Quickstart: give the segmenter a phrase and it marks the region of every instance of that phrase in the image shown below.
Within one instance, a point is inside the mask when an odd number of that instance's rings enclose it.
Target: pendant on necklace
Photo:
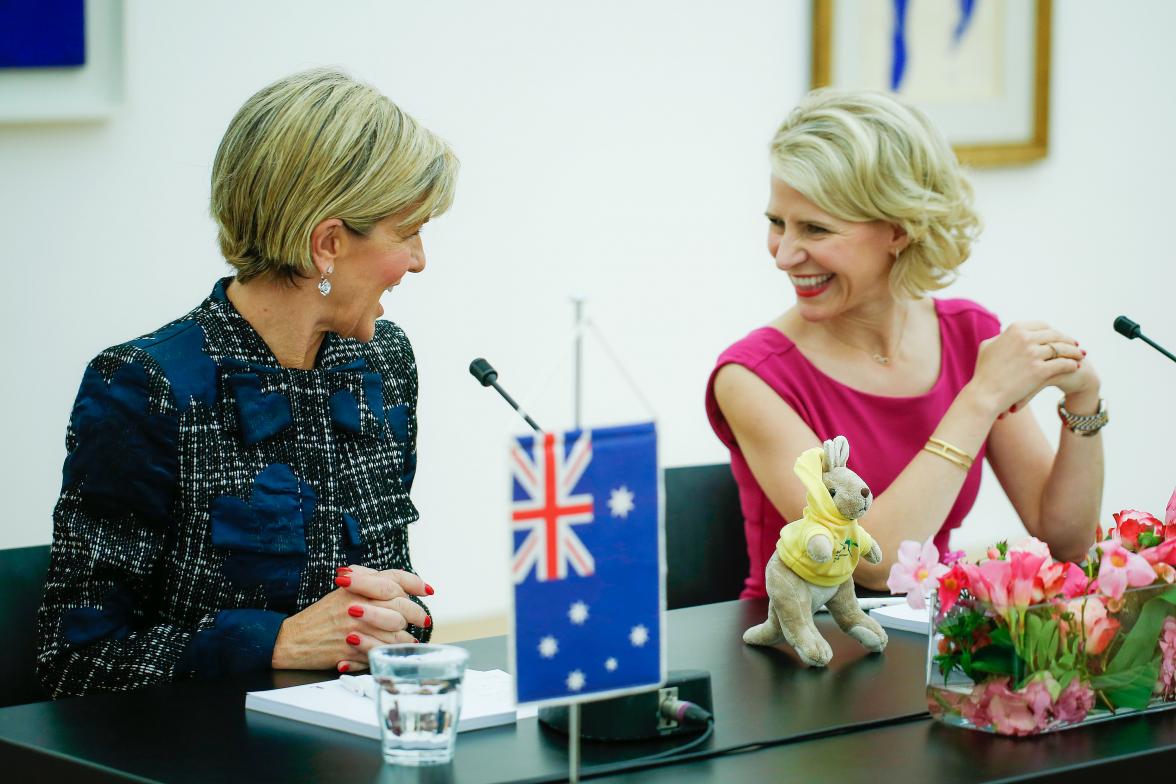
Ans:
[[[886,366],[890,364],[890,358],[876,353],[871,356],[875,361],[881,365]]]

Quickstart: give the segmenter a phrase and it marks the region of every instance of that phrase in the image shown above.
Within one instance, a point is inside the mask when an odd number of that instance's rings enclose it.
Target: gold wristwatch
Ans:
[[[1057,409],[1059,416],[1065,426],[1072,432],[1078,435],[1086,437],[1092,436],[1108,423],[1109,419],[1105,401],[1100,398],[1098,411],[1094,414],[1088,415],[1077,415],[1070,412],[1064,406],[1065,397],[1058,401]]]

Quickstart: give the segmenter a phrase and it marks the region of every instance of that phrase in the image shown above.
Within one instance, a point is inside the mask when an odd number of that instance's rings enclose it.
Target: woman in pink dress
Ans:
[[[1080,559],[1093,540],[1100,509],[1103,469],[1100,429],[1107,421],[1098,376],[1077,339],[1039,320],[1001,326],[996,316],[974,302],[925,296],[948,285],[967,256],[980,224],[971,204],[972,189],[947,142],[922,113],[882,93],[818,90],[808,95],[781,126],[771,144],[772,173],[768,206],[768,251],[796,289],[796,304],[727,349],[720,357],[707,388],[707,409],[713,428],[729,449],[742,503],[751,568],[742,597],[764,596],[764,569],[784,524],[801,516],[806,491],[791,470],[797,455],[831,437],[845,434],[852,447],[850,467],[865,479],[877,497],[865,525],[885,553],[881,565],[860,564],[854,576],[859,585],[882,590],[901,541],[934,538],[942,553],[976,498],[985,456],[1029,533],[1047,542],[1056,558]],[[1055,454],[1026,405],[1047,386],[1057,389],[1061,434]]]

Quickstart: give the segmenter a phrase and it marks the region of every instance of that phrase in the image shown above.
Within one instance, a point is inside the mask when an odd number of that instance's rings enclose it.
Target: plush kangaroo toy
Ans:
[[[814,625],[813,613],[825,605],[840,628],[871,651],[882,652],[889,641],[881,626],[860,609],[855,593],[852,573],[862,555],[872,564],[881,562],[881,549],[857,522],[868,510],[873,500],[869,487],[847,466],[850,445],[842,435],[800,454],[793,469],[808,491],[803,517],[782,527],[776,555],[770,559],[766,568],[766,585],[769,602],[767,621],[745,631],[743,638],[747,644],[772,646],[786,640],[807,665],[824,666],[832,659],[832,649]]]

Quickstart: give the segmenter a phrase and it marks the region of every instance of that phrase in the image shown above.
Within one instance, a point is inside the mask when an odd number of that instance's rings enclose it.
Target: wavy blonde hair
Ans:
[[[211,213],[217,224],[219,248],[242,282],[263,275],[303,276],[314,273],[309,241],[314,228],[326,218],[339,218],[353,231],[366,235],[380,219],[402,213],[398,231],[404,235],[450,207],[459,163],[449,146],[375,89],[333,69],[314,69],[282,78],[251,96],[232,119],[217,151],[212,170]]]
[[[956,278],[956,270],[969,256],[973,242],[981,230],[981,222],[972,205],[973,189],[947,141],[922,112],[885,93],[824,88],[811,91],[780,126],[770,145],[772,172],[823,210],[840,219],[857,222],[880,220],[903,227],[911,242],[890,270],[891,291],[915,298],[947,286]]]

